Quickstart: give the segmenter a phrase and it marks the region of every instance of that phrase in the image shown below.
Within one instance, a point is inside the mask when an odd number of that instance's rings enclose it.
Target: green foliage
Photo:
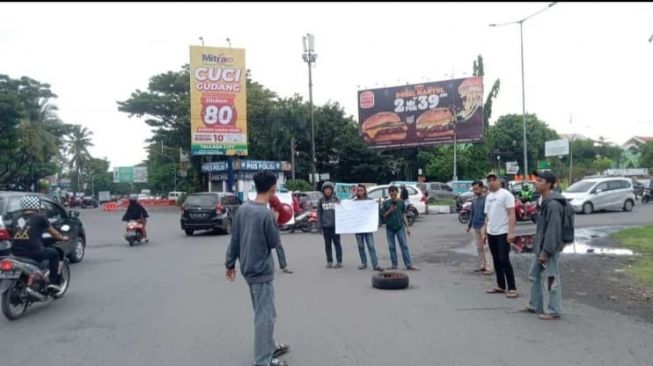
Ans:
[[[639,161],[640,161],[640,166],[646,168],[653,169],[653,142],[649,142],[639,147],[641,148],[640,149],[640,153],[641,153]]]
[[[289,180],[284,183],[284,187],[290,191],[311,191],[313,190],[312,185],[308,182],[304,180]]]
[[[653,286],[653,226],[644,226],[646,227],[629,228],[613,234],[613,237],[619,244],[631,249],[639,255],[634,257],[634,265],[632,271],[638,279],[649,286]]]
[[[597,158],[593,161],[592,166],[593,171],[597,174],[600,174],[606,170],[612,167],[613,163],[614,162],[610,159],[602,156]]]

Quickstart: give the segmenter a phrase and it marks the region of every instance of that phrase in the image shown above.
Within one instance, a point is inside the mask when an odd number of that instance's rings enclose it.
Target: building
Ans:
[[[633,154],[635,154],[639,152],[639,146],[645,144],[649,142],[653,142],[653,137],[639,136],[633,136],[623,144],[622,143],[622,148],[627,151]]]
[[[253,175],[262,170],[270,170],[276,172],[279,177],[277,184],[280,189],[285,182],[285,173],[292,170],[292,165],[286,161],[271,161],[249,160],[236,158],[230,161],[221,161],[205,163],[202,166],[202,172],[209,175],[209,191],[214,192],[236,192],[242,201],[247,198],[247,193],[254,190]]]

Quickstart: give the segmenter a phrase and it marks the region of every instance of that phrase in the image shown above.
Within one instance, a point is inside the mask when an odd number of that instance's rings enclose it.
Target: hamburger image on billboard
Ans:
[[[467,78],[358,91],[359,126],[362,137],[371,147],[386,148],[398,148],[425,145],[440,145],[453,143],[454,133],[459,143],[471,143],[481,141],[483,137],[483,82],[480,76]]]

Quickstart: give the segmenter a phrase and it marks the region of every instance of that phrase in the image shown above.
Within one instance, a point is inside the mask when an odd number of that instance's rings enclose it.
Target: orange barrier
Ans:
[[[116,203],[112,202],[108,202],[103,205],[103,211],[108,212],[114,212],[118,210],[118,206]]]

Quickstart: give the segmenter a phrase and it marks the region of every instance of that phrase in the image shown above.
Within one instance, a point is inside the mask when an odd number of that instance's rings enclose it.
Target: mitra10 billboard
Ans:
[[[455,133],[458,143],[467,143],[481,141],[484,132],[483,93],[483,77],[470,77],[468,78],[358,91],[359,128],[364,140],[373,147],[382,148],[397,148],[427,145],[453,144]]]
[[[246,85],[245,49],[190,46],[190,93],[191,115],[191,151],[193,155],[235,155],[244,156],[248,154],[247,134]]]

